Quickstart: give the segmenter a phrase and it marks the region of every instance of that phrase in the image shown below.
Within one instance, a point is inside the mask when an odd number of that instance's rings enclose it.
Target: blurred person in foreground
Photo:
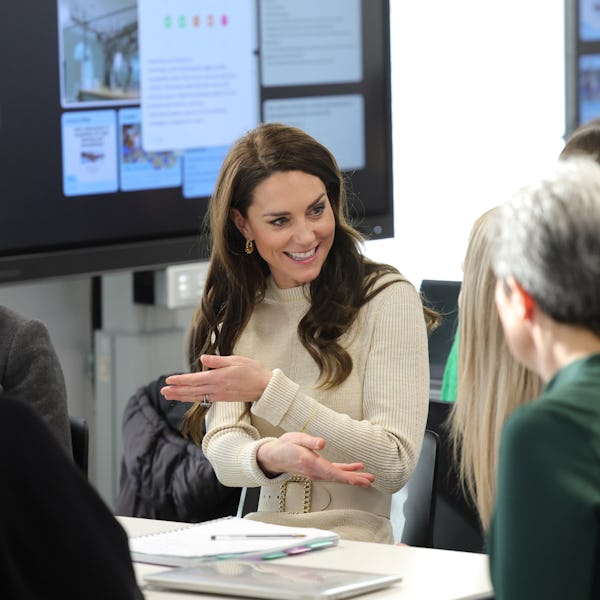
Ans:
[[[582,157],[559,161],[550,173],[525,187],[503,206],[495,222],[493,266],[497,278],[495,298],[509,348],[518,360],[539,374],[546,384],[538,399],[516,410],[507,421],[501,436],[496,501],[488,540],[491,574],[497,600],[543,599],[585,599],[600,598],[600,284],[600,166],[591,158]]]

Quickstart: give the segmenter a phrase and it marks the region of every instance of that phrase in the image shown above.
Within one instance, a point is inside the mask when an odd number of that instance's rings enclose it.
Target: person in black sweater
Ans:
[[[72,462],[46,424],[28,403],[5,392],[0,397],[0,597],[27,600],[50,598],[100,600],[141,600],[143,596],[137,583],[129,551],[127,535],[97,492]]]

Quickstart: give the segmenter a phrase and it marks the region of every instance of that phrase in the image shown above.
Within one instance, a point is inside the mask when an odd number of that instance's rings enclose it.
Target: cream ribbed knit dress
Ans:
[[[420,450],[427,416],[429,395],[429,373],[426,329],[421,302],[415,289],[407,280],[401,280],[385,289],[362,308],[356,321],[340,341],[353,358],[353,369],[348,378],[335,389],[326,391],[317,388],[318,368],[298,339],[297,324],[309,307],[307,286],[280,290],[270,278],[265,298],[256,308],[233,353],[258,360],[274,371],[270,383],[249,412],[247,403],[216,403],[207,413],[207,431],[202,447],[224,485],[253,487],[266,485],[277,491],[290,473],[270,480],[258,467],[255,454],[261,444],[288,431],[303,431],[326,439],[326,446],[320,454],[332,462],[363,462],[365,470],[375,476],[374,486],[369,491],[379,504],[405,484],[413,469]],[[338,532],[342,538],[390,543],[394,540],[388,516],[363,510],[335,509],[302,514],[270,511],[254,513],[248,517],[275,523],[324,528]],[[359,488],[338,484],[353,493],[365,493]],[[397,275],[385,275],[380,281],[403,279]]]

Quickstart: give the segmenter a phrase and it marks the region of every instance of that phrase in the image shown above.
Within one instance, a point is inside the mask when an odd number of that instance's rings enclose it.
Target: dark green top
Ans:
[[[600,353],[568,364],[547,384],[540,398],[516,411],[508,420],[502,434],[500,449],[496,504],[488,541],[491,575],[497,600],[544,599],[571,600],[600,598]]]

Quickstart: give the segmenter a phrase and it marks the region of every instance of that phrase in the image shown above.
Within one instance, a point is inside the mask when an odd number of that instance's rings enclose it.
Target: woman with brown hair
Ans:
[[[262,487],[257,512],[247,516],[258,520],[335,530],[344,538],[392,543],[393,535],[389,517],[391,495],[407,482],[418,458],[427,416],[429,389],[426,319],[432,324],[438,315],[425,312],[415,288],[393,267],[368,260],[361,252],[362,236],[349,224],[344,177],[330,151],[302,130],[278,123],[259,126],[236,142],[224,161],[208,211],[212,248],[209,273],[190,339],[195,372],[169,377],[163,392],[166,398],[197,403],[188,412],[183,431],[200,443],[206,409],[206,432],[202,445],[220,480],[230,486]]]

